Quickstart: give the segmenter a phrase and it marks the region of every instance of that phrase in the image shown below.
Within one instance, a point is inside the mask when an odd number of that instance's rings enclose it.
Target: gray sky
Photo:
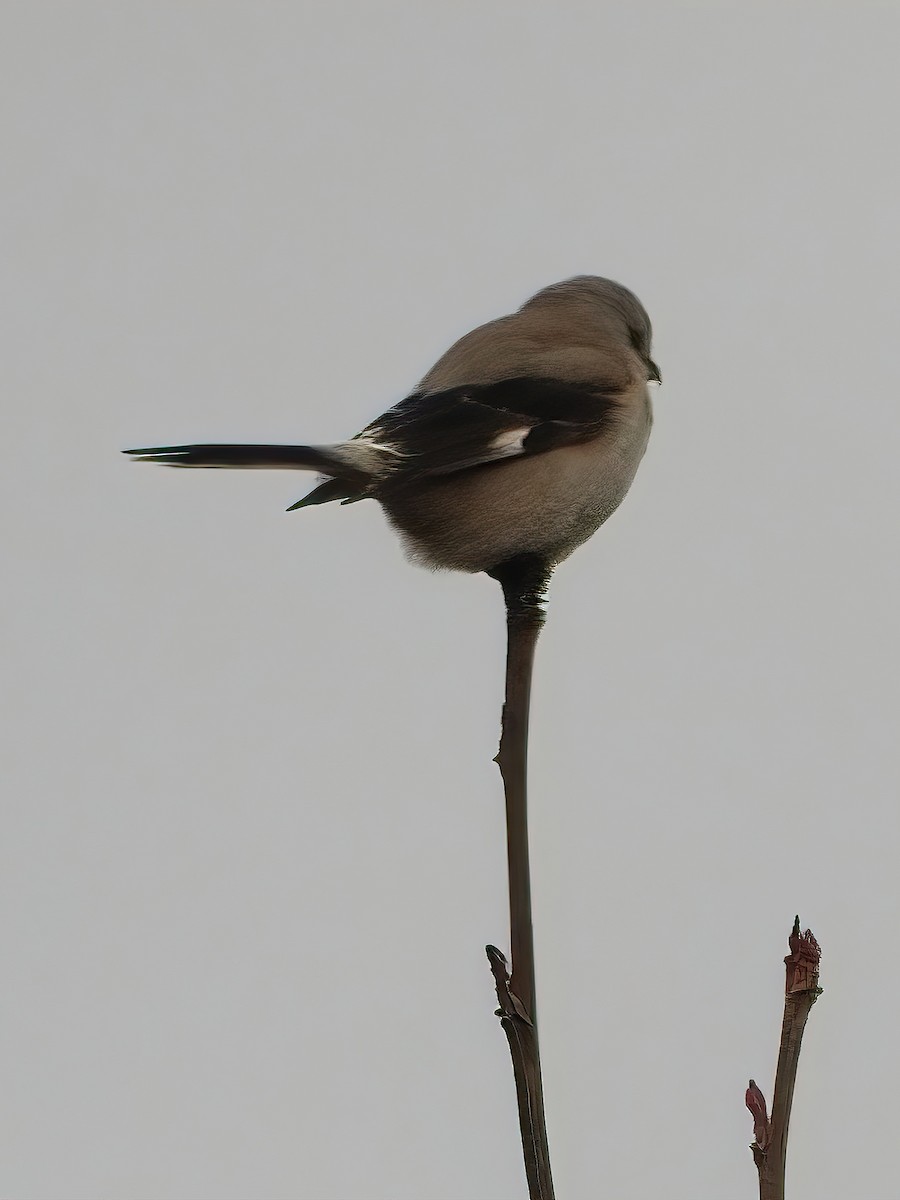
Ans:
[[[664,380],[649,452],[621,512],[558,573],[538,665],[532,768],[534,896],[547,1111],[559,1196],[715,1200],[756,1195],[743,1090],[752,1074],[771,1100],[787,933],[796,910],[822,941],[824,997],[811,1014],[795,1103],[789,1169],[791,1197],[896,1197],[898,928],[898,411],[897,7],[858,4],[498,3],[23,3],[4,9],[4,284],[4,708],[2,1194],[21,1200],[513,1200],[524,1195],[512,1076],[482,945],[507,942],[501,787],[495,766],[504,646],[500,589],[486,579],[411,570],[375,504],[283,514],[309,481],[291,473],[181,473],[128,465],[119,447],[193,440],[326,441],[349,435],[407,391],[457,335],[571,273],[606,274],[631,286],[651,311]]]

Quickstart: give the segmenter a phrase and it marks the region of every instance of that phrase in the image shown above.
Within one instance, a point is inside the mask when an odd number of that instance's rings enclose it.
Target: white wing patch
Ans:
[[[531,431],[532,425],[505,431],[493,439],[488,445],[488,449],[498,457],[510,457],[524,453],[524,440]]]

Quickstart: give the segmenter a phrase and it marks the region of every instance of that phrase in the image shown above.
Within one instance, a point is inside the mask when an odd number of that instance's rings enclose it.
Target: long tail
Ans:
[[[370,485],[383,471],[385,458],[390,453],[362,439],[353,439],[348,442],[319,446],[293,446],[258,444],[198,444],[130,449],[123,452],[137,461],[159,463],[169,466],[196,468],[279,469],[297,469],[314,471],[329,477],[305,497],[291,506],[288,511],[338,500],[347,503],[362,499],[368,494]]]
[[[180,467],[255,469],[302,469],[346,477],[354,473],[351,465],[339,458],[337,447],[321,446],[292,446],[257,444],[193,444],[187,445],[130,449],[123,452],[138,460]]]

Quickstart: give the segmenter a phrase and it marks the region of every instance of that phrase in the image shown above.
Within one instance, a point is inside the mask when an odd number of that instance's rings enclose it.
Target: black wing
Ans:
[[[368,426],[358,437],[386,444],[400,454],[390,473],[391,481],[420,476],[439,475],[519,456],[545,452],[558,447],[593,440],[607,428],[617,409],[615,393],[596,384],[563,382],[550,379],[520,378],[491,384],[462,387],[432,394],[414,393]]]

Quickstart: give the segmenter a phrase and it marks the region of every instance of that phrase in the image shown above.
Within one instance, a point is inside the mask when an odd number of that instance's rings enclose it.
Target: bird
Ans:
[[[287,511],[336,502],[347,505],[369,498],[379,501],[413,563],[433,569],[487,574],[521,594],[526,576],[540,592],[551,572],[606,521],[626,495],[647,447],[653,418],[648,383],[662,380],[651,354],[652,328],[646,309],[629,289],[604,277],[581,275],[542,288],[516,311],[477,327],[453,343],[411,393],[348,440],[323,445],[195,444],[141,448],[124,451],[136,460],[186,468],[295,469],[317,472],[321,481]]]
[[[662,380],[651,354],[652,329],[646,310],[630,290],[608,279],[583,274],[541,289],[515,312],[481,325],[455,342],[408,395],[348,440],[322,445],[193,444],[126,450],[135,459],[185,468],[286,468],[318,472],[322,480],[288,511],[334,502],[378,501],[400,535],[410,560],[426,567],[486,574],[502,584],[507,616],[506,685],[497,762],[504,782],[512,965],[494,945],[486,947],[512,1057],[530,1195],[552,1194],[538,1046],[527,805],[527,746],[534,653],[546,612],[546,590],[554,569],[603,524],[625,497],[645,452],[653,419],[648,383]]]

